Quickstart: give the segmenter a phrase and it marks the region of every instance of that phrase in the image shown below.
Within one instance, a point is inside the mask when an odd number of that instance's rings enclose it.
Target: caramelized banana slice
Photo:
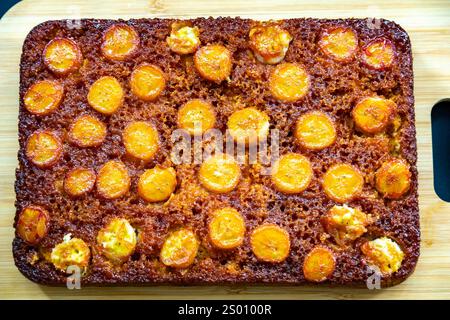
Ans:
[[[56,133],[50,131],[44,130],[38,130],[31,135],[28,139],[25,152],[27,157],[33,164],[42,169],[51,167],[59,160],[62,154],[62,144],[59,138]]]
[[[291,63],[283,63],[276,66],[272,72],[269,79],[269,89],[274,97],[279,100],[289,102],[294,102],[304,97],[309,90],[310,83],[308,74],[303,68],[298,65]]]
[[[59,75],[64,75],[74,71],[78,70],[81,65],[82,61],[82,55],[77,43],[70,39],[64,38],[55,38],[48,43],[44,49],[43,54],[43,59],[46,66],[53,72]]]
[[[141,197],[145,200],[149,202],[159,202],[168,199],[175,189],[177,184],[176,171],[172,167],[168,168],[164,168],[157,166],[152,169],[145,170],[145,172],[140,176],[138,184],[138,192]]]
[[[194,56],[194,63],[197,70],[203,78],[208,80],[213,81],[218,83],[229,78],[231,71],[232,65],[231,52],[225,47],[221,45],[208,45],[202,47],[198,50]]]
[[[303,267],[303,271],[305,278],[310,281],[316,282],[320,282],[324,281],[331,276],[335,269],[335,258],[331,250],[327,248],[318,246],[320,247],[316,247],[309,252],[304,261]]]
[[[234,140],[239,141],[244,141],[248,144],[255,143],[262,140],[266,138],[269,132],[270,123],[269,122],[269,118],[265,112],[257,110],[256,108],[249,107],[241,110],[235,111],[229,118],[227,124],[230,134]]]
[[[172,29],[171,33],[169,37],[167,37],[166,41],[171,50],[176,53],[182,55],[194,53],[198,48],[200,44],[199,34],[199,30],[197,27],[185,26],[180,26],[175,23],[172,25]]]
[[[131,180],[126,167],[122,162],[115,160],[111,160],[104,164],[101,168],[98,173],[97,180],[97,190],[101,196],[107,199],[115,199],[120,197],[127,193],[130,187]]]
[[[153,125],[147,122],[141,121],[136,121],[128,124],[124,130],[123,135],[123,142],[125,147],[128,154],[138,159],[146,161],[151,160],[159,149],[159,137],[158,132]]]
[[[295,136],[298,142],[302,147],[313,150],[320,150],[331,146],[335,141],[337,136],[335,126],[329,116],[322,112],[318,111],[312,111],[302,115],[297,121],[295,131]]]
[[[211,105],[207,102],[203,100],[199,99],[193,99],[184,104],[178,111],[178,126],[183,129],[187,131],[190,135],[199,135],[214,127],[216,119],[215,113]]]
[[[276,189],[284,193],[291,194],[300,193],[308,187],[313,177],[313,171],[309,160],[305,156],[295,153],[288,153],[276,161],[273,168],[271,177]]]
[[[365,213],[358,209],[349,207],[345,204],[341,206],[336,205],[331,208],[323,219],[322,221],[326,230],[335,240],[339,245],[344,245],[358,238],[367,231],[366,227],[369,223],[368,217]]]
[[[204,161],[200,167],[199,174],[199,179],[202,185],[208,190],[219,193],[226,193],[232,191],[239,183],[241,173],[239,165],[233,157],[226,154],[218,154],[211,157]]]
[[[245,227],[245,223],[241,214],[235,209],[231,207],[226,207],[215,211],[209,225],[209,237],[214,246],[223,249],[231,249],[239,246],[244,242]]]
[[[191,265],[194,261],[198,251],[199,243],[196,236],[191,230],[185,229],[181,229],[170,234],[165,241],[163,245],[162,249],[160,253],[160,259],[163,264],[170,267],[181,268],[185,268]]]
[[[391,100],[386,99],[379,97],[367,97],[359,102],[352,111],[352,115],[356,125],[358,129],[365,133],[374,134],[379,133],[385,130],[387,126],[393,119],[394,112],[396,108],[396,104]]]
[[[379,70],[389,68],[392,64],[394,60],[395,56],[395,51],[392,43],[388,39],[382,38],[373,41],[366,46],[363,50],[362,59],[369,67]]]
[[[351,165],[347,164],[336,164],[331,166],[323,176],[322,185],[327,196],[331,199],[337,202],[344,203],[350,201],[359,195],[362,191],[364,180],[360,171]]]
[[[75,120],[70,127],[68,136],[70,141],[74,144],[80,147],[93,147],[101,145],[106,137],[107,131],[106,125],[96,117],[89,115],[82,115]]]
[[[277,64],[283,60],[292,40],[292,36],[288,32],[277,25],[269,25],[267,26],[258,26],[251,29],[249,33],[250,42],[250,46],[258,60],[263,63],[270,64]]]
[[[31,245],[35,245],[39,243],[47,234],[49,227],[50,221],[49,223],[50,218],[49,213],[44,208],[35,205],[31,205],[24,208],[19,215],[16,228],[18,235],[26,242]]]
[[[113,262],[119,264],[125,262],[131,255],[134,251],[137,242],[136,237],[136,233],[134,229],[126,219],[122,218],[115,218],[106,226],[100,230],[97,236],[97,242],[103,255]]]
[[[267,262],[278,263],[284,261],[288,257],[290,249],[290,240],[288,232],[282,228],[274,224],[263,224],[255,229],[252,233],[250,239],[252,250],[255,255],[259,260]]]
[[[80,196],[89,192],[93,189],[96,179],[96,175],[94,171],[90,169],[80,167],[73,169],[66,174],[63,185],[65,192],[71,196],[76,197]]]
[[[35,83],[28,89],[24,96],[24,105],[27,110],[31,113],[35,115],[41,116],[50,114],[58,108],[62,100],[64,92],[63,86],[56,81],[47,80],[43,80]]]
[[[385,275],[389,275],[397,271],[401,266],[402,262],[404,258],[404,253],[398,244],[394,241],[387,237],[382,237],[365,243],[361,246],[361,250],[367,259],[369,264],[374,265],[379,268],[381,273]]]
[[[358,47],[358,40],[355,33],[352,29],[344,27],[336,27],[338,28],[331,29],[324,33],[321,38],[319,44],[323,52],[327,55],[338,61],[348,61],[353,58]]]
[[[111,76],[104,76],[99,79],[93,83],[89,90],[88,97],[87,96],[89,105],[97,111],[102,113],[106,115],[110,115],[117,111],[117,110],[122,104],[124,96],[124,93],[121,85],[117,79]]]
[[[410,166],[405,160],[401,159],[393,159],[384,163],[381,167],[376,173],[376,188],[385,198],[392,199],[398,199],[404,195],[410,188],[411,178]]]
[[[64,241],[58,244],[52,249],[50,257],[51,261],[55,267],[57,269],[65,272],[69,266],[77,266],[82,269],[86,269],[89,264],[90,258],[90,251],[89,247],[83,240],[78,238],[74,238],[70,239],[70,233],[64,237]]]
[[[138,34],[133,27],[123,24],[116,24],[109,27],[104,34],[103,38],[103,42],[101,48],[103,55],[107,58],[111,60],[116,60],[120,61],[125,60],[136,52],[139,46],[140,40]]]
[[[130,80],[130,85],[132,93],[142,100],[147,101],[151,101],[156,99],[162,92],[165,88],[166,84],[165,76],[162,70],[158,67],[147,63],[143,63],[133,70]]]

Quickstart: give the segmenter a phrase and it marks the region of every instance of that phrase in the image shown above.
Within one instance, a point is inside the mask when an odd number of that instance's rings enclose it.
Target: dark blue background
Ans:
[[[434,187],[435,191],[440,198],[445,201],[450,202],[450,98],[439,102],[434,106],[431,113],[432,123],[432,139],[433,161]]]
[[[1,0],[0,3],[0,18],[14,5],[19,2],[21,1],[19,0]]]

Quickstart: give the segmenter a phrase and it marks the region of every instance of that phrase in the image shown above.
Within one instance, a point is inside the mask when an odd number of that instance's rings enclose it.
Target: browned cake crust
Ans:
[[[67,234],[83,239],[91,248],[91,258],[88,270],[82,279],[82,284],[187,284],[248,283],[307,284],[301,268],[306,254],[318,244],[333,248],[337,268],[323,284],[363,286],[368,276],[367,263],[360,249],[361,244],[376,237],[387,236],[396,241],[404,251],[405,256],[399,271],[383,278],[383,285],[391,285],[401,282],[413,272],[419,256],[420,237],[417,189],[416,148],[411,44],[407,33],[394,22],[382,20],[379,28],[369,28],[366,20],[358,19],[332,20],[310,19],[292,19],[280,21],[280,25],[294,37],[284,61],[300,63],[310,75],[311,87],[305,98],[293,103],[283,103],[273,98],[267,86],[271,66],[258,62],[250,50],[248,36],[253,20],[234,18],[198,18],[190,21],[200,29],[201,44],[216,43],[225,45],[232,53],[231,80],[219,84],[203,79],[195,69],[191,56],[181,56],[171,51],[166,43],[174,19],[143,19],[120,21],[135,28],[141,41],[138,53],[131,60],[110,62],[101,53],[102,34],[118,20],[82,20],[80,28],[70,28],[66,21],[49,21],[36,26],[28,35],[24,43],[20,67],[19,166],[16,172],[16,228],[19,212],[28,205],[38,205],[47,209],[50,214],[50,229],[39,245],[28,245],[17,234],[13,242],[13,252],[16,265],[26,277],[38,283],[54,285],[65,283],[65,274],[57,270],[47,259],[51,250]],[[259,174],[254,166],[241,166],[242,177],[236,189],[226,194],[213,194],[202,188],[198,180],[198,164],[176,166],[178,185],[168,205],[146,203],[137,193],[137,180],[144,170],[157,164],[170,165],[171,131],[177,127],[177,109],[191,98],[203,98],[211,102],[216,112],[216,127],[224,131],[229,117],[236,109],[236,104],[258,107],[270,116],[271,128],[280,129],[280,154],[299,151],[310,159],[315,176],[307,190],[297,195],[286,195],[273,188],[269,177]],[[345,248],[339,247],[326,233],[320,219],[335,202],[326,197],[319,179],[331,165],[340,162],[353,164],[363,173],[365,180],[363,194],[349,203],[368,213],[376,214],[378,219],[368,226],[365,234]],[[317,44],[323,30],[334,26],[350,26],[358,36],[360,49],[376,38],[385,37],[392,42],[396,50],[395,62],[388,71],[368,68],[358,58],[349,63],[339,63],[325,56]],[[80,166],[91,168],[97,172],[104,163],[112,159],[122,159],[131,174],[131,189],[124,197],[111,200],[101,198],[95,189],[81,198],[72,198],[63,192],[62,183],[67,170]],[[397,132],[389,127],[384,135],[366,136],[354,129],[351,112],[358,99],[374,94],[391,99],[397,104],[401,125]],[[125,217],[140,233],[135,251],[124,264],[113,266],[96,249],[96,234],[113,216]],[[208,213],[224,204],[233,206],[243,215],[247,229],[243,246],[227,251],[214,248],[208,239]],[[307,110],[323,110],[336,122],[337,140],[333,145],[320,151],[310,151],[299,148],[293,133],[296,119]],[[289,256],[281,263],[259,262],[252,251],[249,238],[250,231],[264,222],[275,223],[288,231],[291,243]],[[122,140],[122,132],[127,123],[133,120],[150,120],[159,131],[161,143],[155,158],[146,163],[131,159],[126,155]],[[200,240],[200,248],[193,264],[184,270],[164,266],[160,261],[159,254],[167,234],[180,226],[186,226],[193,230]],[[411,185],[409,191],[398,200],[383,199],[375,190],[375,173],[385,160],[394,155],[405,159],[411,166]],[[55,75],[43,64],[42,53],[47,43],[56,37],[65,37],[75,40],[81,49],[84,62],[78,71],[63,77]],[[39,128],[57,131],[64,142],[62,158],[50,169],[39,169],[31,163],[25,154],[26,139]],[[26,91],[35,81],[44,79],[59,79],[65,89],[64,99],[56,111],[46,116],[36,116],[25,110],[23,98]],[[166,88],[158,99],[152,102],[144,102],[131,93],[128,80],[133,68],[143,62],[149,62],[160,67],[167,76]],[[124,87],[125,95],[122,107],[111,116],[102,115],[91,108],[87,101],[88,90],[94,81],[105,75],[114,75]],[[107,125],[108,133],[104,142],[98,147],[80,148],[67,142],[67,133],[73,120],[81,114],[94,114]]]

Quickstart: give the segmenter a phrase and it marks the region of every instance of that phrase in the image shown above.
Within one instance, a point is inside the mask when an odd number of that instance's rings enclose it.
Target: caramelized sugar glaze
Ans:
[[[72,28],[64,21],[48,21],[34,28],[25,40],[20,67],[19,164],[16,174],[16,236],[13,243],[14,260],[22,273],[35,282],[54,285],[65,283],[64,266],[78,263],[83,272],[82,284],[231,283],[255,283],[364,285],[368,275],[368,266],[379,262],[384,285],[394,285],[413,273],[419,254],[420,237],[417,192],[416,148],[411,45],[407,33],[393,22],[382,20],[378,28],[373,28],[363,19],[338,20],[293,19],[270,22],[270,32],[258,29],[266,23],[238,18],[200,18],[185,21],[167,19],[109,20],[82,20],[79,28]],[[299,153],[309,161],[313,176],[298,192],[285,192],[275,184],[271,175],[263,175],[258,164],[239,165],[237,184],[223,192],[216,192],[202,185],[199,164],[174,164],[171,160],[171,134],[179,125],[179,108],[197,98],[212,108],[210,125],[225,132],[230,116],[243,108],[255,108],[269,117],[270,129],[279,129],[281,155]],[[298,119],[309,112],[324,113],[336,135],[313,149],[298,140]],[[362,186],[344,186],[353,192],[343,204],[332,199],[326,191],[340,188],[326,185],[323,178],[330,168],[341,164],[350,165],[363,180]],[[145,171],[154,168],[176,174],[176,185],[158,187],[171,195],[158,202],[146,201],[138,191],[139,180]],[[377,127],[376,134],[366,128],[378,119],[375,113],[367,113],[355,126],[355,106],[368,97],[387,98],[396,110]],[[57,143],[54,157],[41,165],[26,154],[28,139],[36,132],[49,132]],[[244,237],[229,249],[217,245],[218,240],[237,234],[217,223],[217,211],[231,207],[244,222]],[[73,137],[73,122],[84,114],[97,118],[90,131],[102,133],[95,143],[83,144]],[[125,127],[142,120],[158,132],[151,145],[138,144],[139,135],[128,138],[128,151],[123,136]],[[29,87],[42,80],[57,81],[55,87],[45,87],[50,97],[41,101],[33,91],[28,106],[26,98]],[[292,65],[299,89],[294,91],[275,71]],[[114,77],[116,81],[106,81],[107,90],[91,90],[92,85],[102,77]],[[400,259],[388,268],[381,265],[391,258],[383,248],[393,248]],[[58,62],[58,43],[74,53]],[[132,81],[134,69],[148,65],[148,71]],[[130,150],[152,150],[150,157],[136,157]],[[268,47],[260,43],[277,37],[281,39],[277,46]],[[70,171],[83,168],[89,175],[78,179]],[[397,176],[395,167],[385,167],[396,161],[405,165]],[[168,183],[166,178],[155,176],[147,188],[152,189],[151,183]],[[111,160],[115,165],[106,176],[101,169]],[[120,188],[117,197],[105,196],[107,190]],[[242,230],[242,224],[225,217],[220,223],[228,221]],[[43,59],[43,53],[54,38],[52,50]],[[256,231],[277,229],[259,238]],[[208,64],[208,55],[221,56],[212,64]],[[88,184],[83,188],[69,185],[78,182]],[[350,42],[340,45],[333,44],[333,39]],[[249,38],[260,34],[265,36],[259,40]],[[77,251],[78,256],[60,256]],[[129,41],[124,45],[116,45],[122,40]],[[326,181],[341,181],[339,177]]]

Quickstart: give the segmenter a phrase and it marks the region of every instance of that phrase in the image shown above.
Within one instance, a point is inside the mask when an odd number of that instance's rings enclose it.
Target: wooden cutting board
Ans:
[[[176,298],[206,299],[217,298],[256,299],[297,299],[320,298],[351,299],[356,298],[373,299],[408,298],[413,299],[450,298],[450,204],[440,200],[434,192],[433,183],[430,111],[433,105],[442,98],[450,98],[450,0],[420,1],[378,0],[374,6],[368,1],[355,0],[321,1],[274,0],[268,1],[211,0],[183,1],[169,0],[101,1],[79,0],[25,0],[13,7],[0,21],[0,298],[43,298],[60,299],[91,298],[95,299],[110,298],[130,299],[141,298],[163,299]],[[19,64],[23,40],[32,27],[45,20],[73,18],[112,18],[173,17],[186,18],[198,16],[238,16],[259,19],[273,19],[303,17],[331,18],[368,17],[381,17],[396,21],[409,33],[412,42],[414,59],[415,86],[420,206],[422,238],[421,256],[415,273],[402,284],[391,288],[379,290],[335,288],[245,286],[234,287],[224,286],[172,287],[84,288],[74,291],[63,288],[51,288],[37,285],[24,278],[14,266],[11,250],[13,235],[14,199],[14,170],[17,164],[16,155],[18,149],[17,134]]]

